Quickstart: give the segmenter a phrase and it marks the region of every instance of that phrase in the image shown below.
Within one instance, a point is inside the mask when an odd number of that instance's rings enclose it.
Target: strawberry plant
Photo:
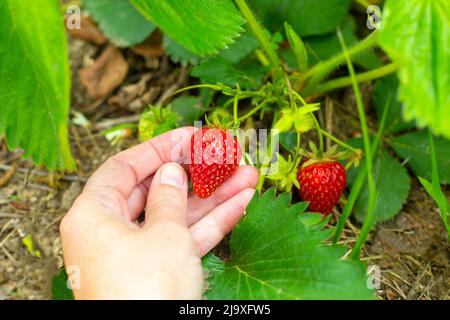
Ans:
[[[450,238],[448,218],[450,207],[443,187],[450,182],[450,99],[449,2],[444,0],[383,0],[381,27],[361,31],[360,23],[349,10],[366,1],[334,0],[233,0],[150,1],[82,0],[82,6],[113,45],[128,50],[158,32],[162,32],[161,46],[173,63],[181,65],[189,74],[189,84],[164,96],[136,119],[140,139],[145,140],[182,125],[191,125],[198,119],[207,123],[192,136],[190,174],[194,193],[203,198],[210,196],[236,169],[240,162],[255,166],[260,172],[258,191],[247,209],[247,214],[231,234],[229,260],[210,254],[203,259],[208,277],[207,298],[250,299],[375,298],[375,291],[367,287],[366,265],[360,259],[361,251],[371,231],[377,223],[393,219],[407,201],[414,175],[437,204],[446,230]],[[70,94],[70,72],[63,21],[58,1],[34,1],[30,6],[14,0],[0,0],[0,39],[6,39],[0,46],[0,130],[10,148],[21,147],[28,157],[52,170],[76,170],[67,134]],[[345,101],[342,93],[351,90],[355,107],[347,112],[354,115],[347,128],[356,128],[354,138],[331,129],[333,109],[327,98]],[[350,217],[362,227],[353,245],[347,248],[339,244]],[[267,130],[267,139],[247,142],[252,130]],[[368,100],[360,90],[367,82],[375,85]],[[206,159],[194,149],[199,145],[212,151]]]

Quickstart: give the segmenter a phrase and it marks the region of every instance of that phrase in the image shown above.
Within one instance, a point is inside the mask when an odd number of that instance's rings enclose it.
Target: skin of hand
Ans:
[[[90,178],[83,190],[61,223],[60,228],[66,268],[77,271],[69,274],[75,298],[80,299],[202,299],[204,279],[200,258],[215,247],[240,219],[253,195],[258,178],[257,170],[249,166],[240,166],[233,176],[217,189],[213,195],[206,199],[201,199],[193,195],[188,195],[188,180],[185,170],[177,163],[184,164],[194,128],[186,127],[163,134],[109,158]],[[136,220],[145,209],[145,221],[139,225]]]

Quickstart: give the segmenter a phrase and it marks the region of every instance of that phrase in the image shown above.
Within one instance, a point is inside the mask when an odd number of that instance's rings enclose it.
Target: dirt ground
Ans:
[[[80,81],[79,70],[93,63],[105,46],[95,46],[73,38],[70,42],[70,52],[73,77],[72,109],[83,113],[93,123],[89,130],[71,123],[70,138],[73,152],[79,167],[78,173],[58,174],[49,174],[41,167],[33,165],[31,161],[21,159],[21,151],[8,152],[4,142],[0,140],[0,181],[4,181],[0,191],[0,299],[49,299],[51,279],[62,265],[61,245],[58,230],[59,222],[80,192],[87,177],[109,156],[138,142],[134,136],[113,146],[98,132],[112,123],[135,121],[147,103],[156,101],[187,82],[184,70],[170,63],[165,55],[153,54],[143,57],[128,50],[123,54],[129,68],[127,78],[112,94],[116,99],[89,99]],[[416,179],[412,178],[412,186],[408,200],[401,212],[393,220],[377,225],[363,251],[364,259],[380,268],[382,277],[378,294],[381,299],[450,299],[450,246],[436,206],[426,194]],[[343,93],[343,103],[333,103],[333,121],[335,128],[346,127],[340,131],[344,138],[349,137],[348,123],[354,123],[357,129],[357,118],[350,110],[354,110],[351,93]],[[342,244],[351,246],[355,241],[360,227],[351,220],[345,229]],[[23,242],[31,237],[35,250],[26,247]],[[446,189],[447,195],[450,196],[450,189]],[[369,87],[362,91],[371,92]],[[329,223],[335,224],[336,218]],[[140,83],[142,87],[133,86]]]

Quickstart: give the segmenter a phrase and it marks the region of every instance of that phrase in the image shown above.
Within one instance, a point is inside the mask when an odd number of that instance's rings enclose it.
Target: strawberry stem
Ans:
[[[238,123],[238,114],[237,116],[238,108],[239,96],[237,93],[235,97],[234,96],[233,109],[233,114],[234,124],[237,125]]]
[[[259,104],[254,108],[252,109],[244,115],[238,118],[237,121],[240,122],[241,122],[248,118],[258,111],[262,108],[264,107],[264,105],[273,101],[270,99],[268,100],[266,100]]]
[[[359,150],[358,149],[353,147],[336,137],[332,135],[326,131],[322,129],[320,129],[321,134],[325,135],[328,138],[334,142],[348,150],[349,150],[354,153],[358,153]]]
[[[311,111],[311,115],[313,119],[318,135],[319,139],[319,148],[321,153],[325,152],[324,151],[324,142],[323,135],[324,130],[322,129],[321,128],[319,123],[317,119],[313,113]]]

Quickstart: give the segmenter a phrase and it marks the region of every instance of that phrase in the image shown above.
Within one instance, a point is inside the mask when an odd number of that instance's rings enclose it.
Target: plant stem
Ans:
[[[299,77],[299,84],[300,88],[307,79],[312,78],[307,86],[315,86],[324,78],[334,69],[346,61],[346,56],[352,57],[362,52],[371,48],[376,45],[377,41],[377,31],[374,31],[367,37],[349,49],[346,53],[342,52],[331,58],[323,62],[318,64],[305,72],[302,76]]]
[[[324,134],[322,128],[321,128],[319,123],[317,119],[313,113],[311,113],[311,115],[313,119],[316,129],[317,133],[318,133],[319,143],[319,148],[322,153],[323,153],[324,149],[324,141],[323,136]]]
[[[218,91],[222,90],[222,87],[218,85],[206,84],[195,84],[197,85],[193,85],[182,88],[178,90],[177,90],[169,95],[162,101],[161,106],[165,105],[165,104],[169,99],[178,94],[182,92],[194,89],[201,88],[209,88]]]
[[[345,206],[343,210],[336,229],[333,241],[333,244],[336,244],[339,239],[344,228],[346,222],[349,216],[353,209],[353,207],[360,192],[367,174],[367,166],[362,166],[358,172],[357,176],[354,182]],[[372,159],[369,161],[373,161],[375,150],[377,150],[380,144],[383,134],[387,117],[391,96],[389,96],[386,103],[381,119],[379,128],[376,135],[371,147],[372,151],[374,151],[372,154]]]
[[[371,5],[372,5],[369,1],[365,0],[355,0],[355,2],[356,2],[364,8],[365,8],[365,9]]]
[[[246,119],[253,115],[255,113],[262,108],[265,103],[266,102],[262,102],[254,108],[252,109],[244,115],[238,118],[237,121],[237,122],[241,122]]]
[[[373,176],[372,163],[372,154],[371,145],[366,117],[362,98],[356,78],[352,62],[343,38],[341,31],[338,28],[337,34],[343,50],[346,60],[349,72],[352,79],[352,83],[355,95],[358,112],[360,119],[366,157],[367,176],[369,189],[369,195],[368,210],[361,232],[351,253],[351,258],[356,259],[359,255],[362,246],[366,239],[374,221],[375,215],[375,208],[377,195],[376,188]]]
[[[274,130],[269,130],[270,134],[267,140],[267,149],[263,159],[261,162],[261,165],[259,169],[259,173],[260,173],[256,190],[261,191],[264,184],[265,178],[267,174],[267,170],[268,170],[271,164],[270,162],[271,160],[273,156],[271,147],[272,145],[272,137],[279,134],[278,131],[275,134]],[[275,122],[275,117],[274,120],[271,127],[272,127]],[[266,164],[266,162],[269,162],[269,163]]]
[[[270,62],[264,53],[261,49],[256,49],[255,52],[256,56],[260,62],[263,66],[267,66],[271,63]]]
[[[305,88],[302,93],[306,96],[325,93],[333,90],[349,86],[352,84],[352,78],[349,76],[331,80],[313,87]],[[357,83],[360,83],[376,79],[385,76],[394,72],[399,68],[395,63],[391,63],[382,67],[372,70],[355,75]]]
[[[280,62],[279,58],[276,52],[266,34],[261,27],[250,9],[247,4],[245,0],[235,0],[235,2],[241,12],[242,16],[246,19],[250,28],[259,42],[261,46],[265,51],[269,59],[273,66],[279,66]]]
[[[301,101],[302,105],[307,105],[306,101],[303,99],[301,95],[294,90],[291,92]]]
[[[234,125],[237,125],[239,121],[238,120],[238,108],[239,98],[239,94],[236,94],[234,98],[233,107],[233,115]]]
[[[353,147],[346,143],[322,129],[320,129],[321,133],[327,137],[331,140],[345,148],[353,152],[353,153],[357,153],[358,151],[358,149]]]

